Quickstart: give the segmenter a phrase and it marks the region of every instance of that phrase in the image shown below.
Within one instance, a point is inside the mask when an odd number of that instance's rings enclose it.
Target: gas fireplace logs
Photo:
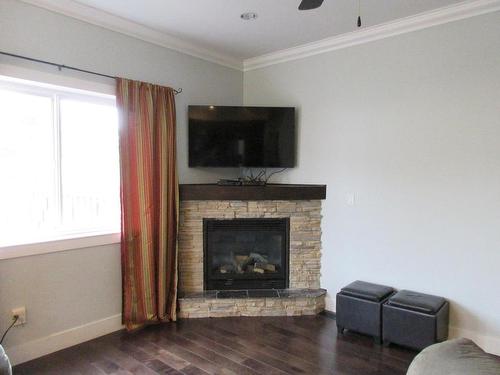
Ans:
[[[239,274],[248,273],[258,273],[262,274],[267,273],[273,273],[277,271],[277,265],[269,262],[267,256],[254,252],[250,252],[249,255],[240,255],[242,254],[234,255],[232,253],[232,260],[225,264],[220,265],[218,268],[218,272],[223,274],[228,273],[235,273]]]

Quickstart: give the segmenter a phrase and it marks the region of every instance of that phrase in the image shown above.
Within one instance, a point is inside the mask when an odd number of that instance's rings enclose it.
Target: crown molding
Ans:
[[[472,0],[426,12],[378,25],[362,29],[294,47],[243,60],[215,52],[195,43],[189,42],[129,20],[111,14],[86,5],[81,4],[73,0],[19,0],[25,3],[42,8],[123,34],[198,58],[238,70],[248,71],[264,67],[328,52],[390,37],[439,25],[479,15],[500,11],[500,0]]]
[[[248,71],[272,65],[316,55],[398,35],[431,27],[479,15],[495,12],[500,10],[500,0],[473,0],[403,18],[397,20],[347,33],[294,47],[243,60],[243,70]]]
[[[185,41],[171,35],[140,24],[77,2],[72,0],[19,0],[25,3],[73,18],[123,34],[163,47],[214,63],[239,70],[243,68],[242,61],[233,57],[218,53],[197,44]]]

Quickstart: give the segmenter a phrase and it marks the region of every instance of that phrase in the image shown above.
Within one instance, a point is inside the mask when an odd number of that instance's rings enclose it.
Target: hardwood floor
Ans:
[[[371,338],[351,333],[338,338],[334,319],[321,315],[306,317],[281,317],[193,319],[149,327],[133,334],[120,331],[14,367],[14,374],[186,374],[190,375],[205,374],[276,374],[354,374],[358,375],[395,374],[405,374],[408,367],[416,352],[396,347],[386,348],[375,344]]]

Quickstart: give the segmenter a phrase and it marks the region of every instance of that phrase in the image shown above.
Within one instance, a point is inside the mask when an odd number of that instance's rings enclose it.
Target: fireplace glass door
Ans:
[[[266,289],[287,288],[288,282],[289,218],[281,219],[236,219],[228,220],[204,219],[204,242],[205,290],[224,289]]]

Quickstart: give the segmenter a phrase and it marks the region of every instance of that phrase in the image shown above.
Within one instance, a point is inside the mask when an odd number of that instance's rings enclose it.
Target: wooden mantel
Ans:
[[[322,200],[326,198],[326,185],[308,185],[286,184],[268,184],[264,186],[245,185],[239,186],[229,186],[214,184],[181,184],[179,188],[180,196],[180,200],[240,200],[244,201],[255,200]]]

